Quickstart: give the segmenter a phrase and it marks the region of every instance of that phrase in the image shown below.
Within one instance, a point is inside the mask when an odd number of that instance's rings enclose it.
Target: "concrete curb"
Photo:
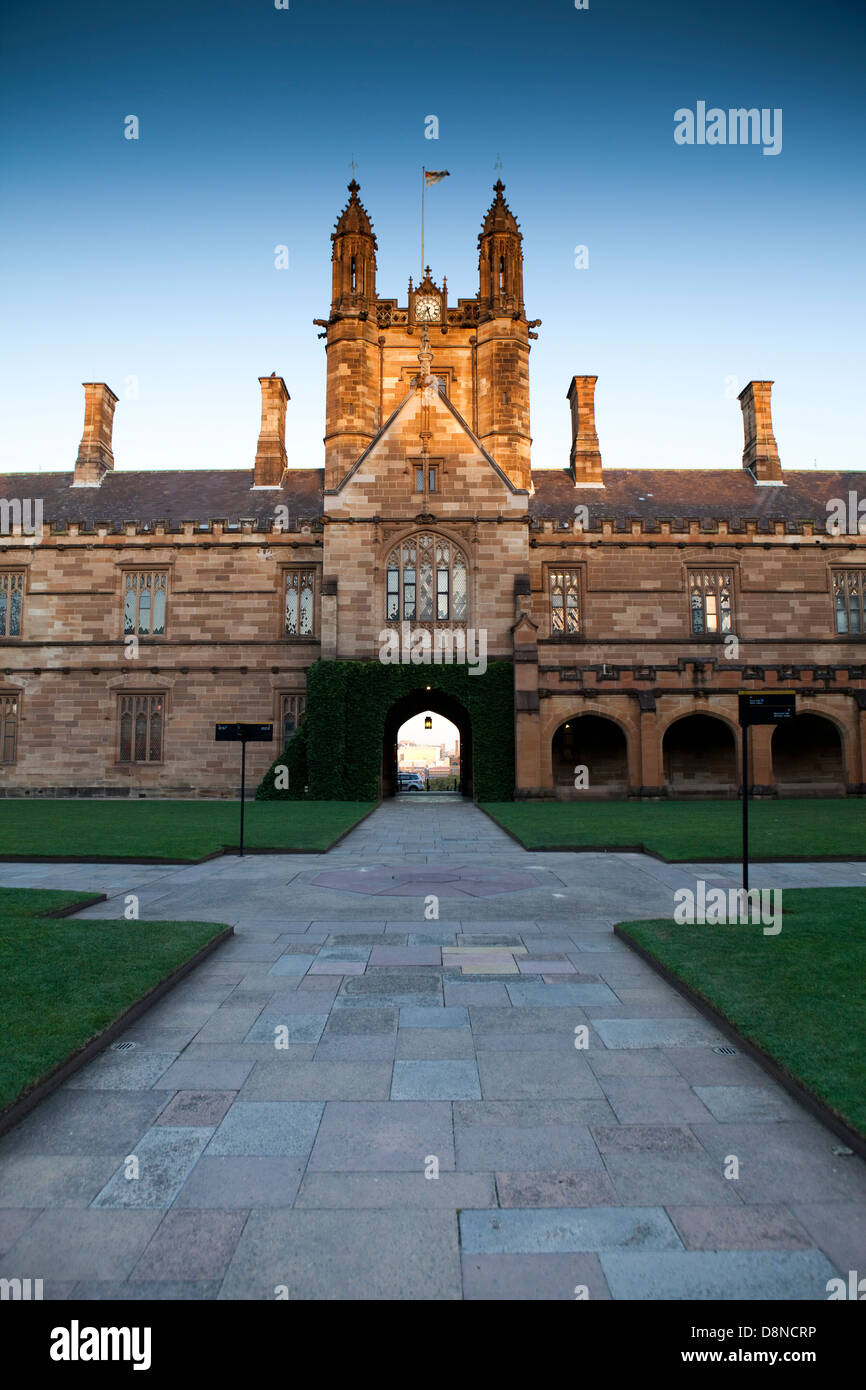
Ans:
[[[55,1069],[0,1113],[0,1136],[6,1133],[65,1081],[102,1051],[121,1033],[140,1017],[160,998],[235,933],[232,925],[227,927],[130,1006],[102,1032],[60,1063]],[[69,910],[65,909],[54,915],[66,917],[90,904],[82,903]],[[105,895],[101,895],[93,901],[105,901]]]
[[[785,1071],[772,1055],[740,1034],[730,1020],[643,947],[630,938],[624,928],[630,924],[621,923],[614,926],[613,933],[620,939],[720,1031],[734,1043],[741,1052],[752,1059],[795,1099],[858,1155],[866,1160],[866,1137],[854,1130],[801,1082]]]

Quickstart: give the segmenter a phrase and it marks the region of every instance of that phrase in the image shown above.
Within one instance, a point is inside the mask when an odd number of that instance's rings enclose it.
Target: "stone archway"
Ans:
[[[774,778],[777,790],[783,795],[844,795],[846,788],[842,739],[839,729],[829,717],[810,712],[796,714],[795,719],[773,728],[771,748]]]
[[[626,736],[620,725],[612,719],[601,715],[588,713],[574,715],[560,724],[553,735],[551,748],[554,790],[558,797],[602,795],[622,795],[628,790],[628,749]],[[587,771],[587,785],[584,791],[574,789],[576,767],[585,767]]]
[[[385,719],[382,753],[381,794],[384,799],[395,795],[397,780],[397,738],[399,730],[408,719],[427,710],[441,715],[455,725],[459,733],[461,778],[459,791],[464,796],[474,800],[472,730],[469,712],[459,700],[431,684],[431,688],[422,685],[396,701],[389,709]]]
[[[665,785],[669,795],[735,796],[738,792],[737,748],[733,731],[724,720],[709,714],[693,713],[676,718],[664,732],[662,747]]]

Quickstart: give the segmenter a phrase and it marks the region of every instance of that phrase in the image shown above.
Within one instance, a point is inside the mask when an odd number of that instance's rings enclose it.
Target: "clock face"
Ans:
[[[415,317],[417,322],[422,323],[437,322],[441,314],[441,307],[439,297],[432,295],[422,295],[415,298]]]

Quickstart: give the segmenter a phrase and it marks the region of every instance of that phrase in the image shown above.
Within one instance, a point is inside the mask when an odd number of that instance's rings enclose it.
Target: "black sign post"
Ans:
[[[269,742],[273,740],[273,723],[217,723],[215,727],[215,741],[241,742],[242,748],[241,771],[240,834],[239,855],[243,858],[244,850],[245,771],[246,745],[250,741]]]
[[[749,731],[752,725],[775,725],[780,722],[795,718],[796,692],[789,690],[769,689],[765,690],[739,690],[739,721],[741,729],[742,751],[742,867],[743,890],[747,892],[749,887],[749,843],[748,820],[749,790]]]

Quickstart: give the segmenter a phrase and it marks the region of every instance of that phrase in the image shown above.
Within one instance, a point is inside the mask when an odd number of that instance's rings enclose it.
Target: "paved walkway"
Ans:
[[[43,1278],[46,1297],[208,1299],[461,1299],[670,1298],[825,1299],[827,1279],[866,1268],[866,1167],[746,1058],[717,1051],[727,1041],[611,934],[615,920],[671,914],[673,890],[703,878],[723,887],[737,885],[735,865],[668,866],[638,854],[528,854],[469,803],[406,797],[385,804],[328,855],[230,857],[193,867],[3,864],[5,885],[90,888],[110,895],[85,917],[121,917],[127,893],[139,895],[141,917],[230,921],[237,935],[128,1031],[123,1051],[111,1047],[0,1141],[0,1277]],[[752,880],[762,887],[865,883],[863,864],[767,865]],[[740,1177],[725,1178],[734,1156]]]

